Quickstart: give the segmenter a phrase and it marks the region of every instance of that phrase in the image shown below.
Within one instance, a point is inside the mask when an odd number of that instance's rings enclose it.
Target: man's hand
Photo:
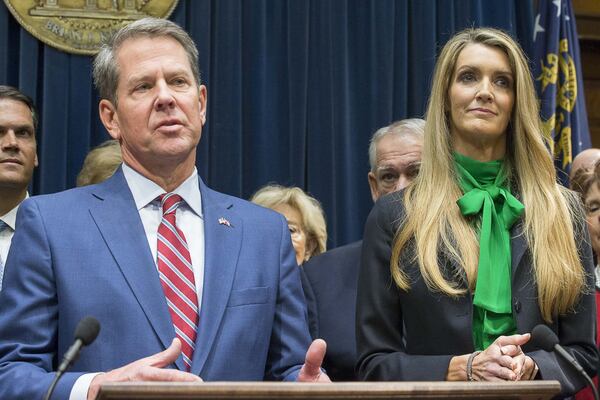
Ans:
[[[133,362],[120,368],[96,376],[92,381],[89,388],[87,398],[89,400],[95,399],[100,387],[103,383],[112,382],[151,381],[176,382],[202,382],[201,378],[190,373],[173,369],[165,369],[163,368],[175,362],[181,352],[181,344],[180,340],[176,338],[166,350],[148,357]]]
[[[297,382],[315,382],[330,383],[331,381],[329,377],[320,369],[326,352],[326,342],[321,339],[316,339],[311,344],[305,356],[305,362],[301,369],[297,378]]]

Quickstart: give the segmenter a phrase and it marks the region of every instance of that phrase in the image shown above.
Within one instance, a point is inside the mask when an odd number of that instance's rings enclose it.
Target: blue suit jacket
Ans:
[[[95,342],[83,350],[79,359],[59,383],[53,398],[66,400],[76,379],[84,372],[107,371],[163,350],[168,347],[175,335],[155,264],[132,196],[120,169],[112,178],[101,184],[28,199],[19,208],[16,231],[7,261],[4,288],[0,295],[0,399],[42,398],[53,377],[53,373],[73,339],[74,328],[83,316],[92,315],[101,322],[101,331]],[[294,380],[304,360],[305,352],[310,343],[304,299],[287,224],[279,214],[236,198],[212,191],[199,180],[203,209],[205,236],[205,268],[198,334],[191,372],[207,380]],[[173,368],[184,369],[181,356]],[[222,217],[230,221],[231,227],[217,222]]]
[[[358,241],[326,252],[310,259],[302,268],[302,282],[308,306],[310,332],[313,338],[322,338],[328,343],[327,351],[323,364],[330,378],[335,381],[353,381],[358,380],[355,373],[356,355],[355,321],[356,309],[356,298],[362,241]]]

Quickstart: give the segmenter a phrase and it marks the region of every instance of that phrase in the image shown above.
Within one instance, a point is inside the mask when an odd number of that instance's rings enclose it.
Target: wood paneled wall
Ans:
[[[584,82],[584,88],[590,132],[593,147],[600,148],[600,0],[572,0],[575,12],[580,45],[581,54],[582,70]]]

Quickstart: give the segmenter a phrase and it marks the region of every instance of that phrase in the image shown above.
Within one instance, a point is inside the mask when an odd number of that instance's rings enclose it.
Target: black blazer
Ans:
[[[407,256],[400,260],[413,284],[408,292],[397,288],[390,274],[391,247],[398,223],[405,213],[402,199],[404,191],[383,197],[376,203],[367,220],[363,245],[357,297],[357,330],[358,374],[362,380],[444,381],[450,359],[454,356],[473,352],[472,329],[472,295],[467,294],[456,299],[429,290],[423,281],[418,265]],[[544,323],[537,302],[537,291],[533,273],[532,258],[522,231],[522,221],[518,221],[511,232],[513,313],[519,333],[531,332],[534,326]],[[562,345],[572,354],[590,375],[595,375],[598,361],[598,351],[595,345],[595,303],[593,290],[583,294],[574,311],[558,318],[549,326],[558,336]],[[553,354],[524,345],[523,349],[539,366],[538,378],[560,381],[563,396],[572,394],[586,384],[579,376]],[[588,233],[583,218],[576,228],[580,257],[587,274],[587,285],[593,289],[594,283],[592,255]],[[447,257],[440,253],[439,260],[442,271],[446,276],[464,276],[462,269]],[[460,283],[466,288],[466,278]]]
[[[303,286],[308,305],[309,323],[310,332],[313,338],[323,338],[327,343],[327,350],[323,365],[331,379],[335,381],[351,381],[358,380],[355,373],[356,355],[355,324],[355,315],[356,293],[362,241],[359,241],[334,249],[310,259],[303,267]]]

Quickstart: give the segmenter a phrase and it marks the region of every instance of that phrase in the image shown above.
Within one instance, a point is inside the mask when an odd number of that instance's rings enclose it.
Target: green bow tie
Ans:
[[[473,331],[475,344],[478,349],[486,349],[499,335],[515,333],[516,326],[512,317],[511,294],[511,262],[510,229],[523,213],[524,205],[512,195],[505,186],[506,176],[503,166],[503,161],[480,162],[459,154],[454,153],[455,163],[459,177],[459,184],[464,194],[457,202],[462,214],[466,216],[480,216],[479,242],[480,248],[477,281],[473,303],[474,307]]]

